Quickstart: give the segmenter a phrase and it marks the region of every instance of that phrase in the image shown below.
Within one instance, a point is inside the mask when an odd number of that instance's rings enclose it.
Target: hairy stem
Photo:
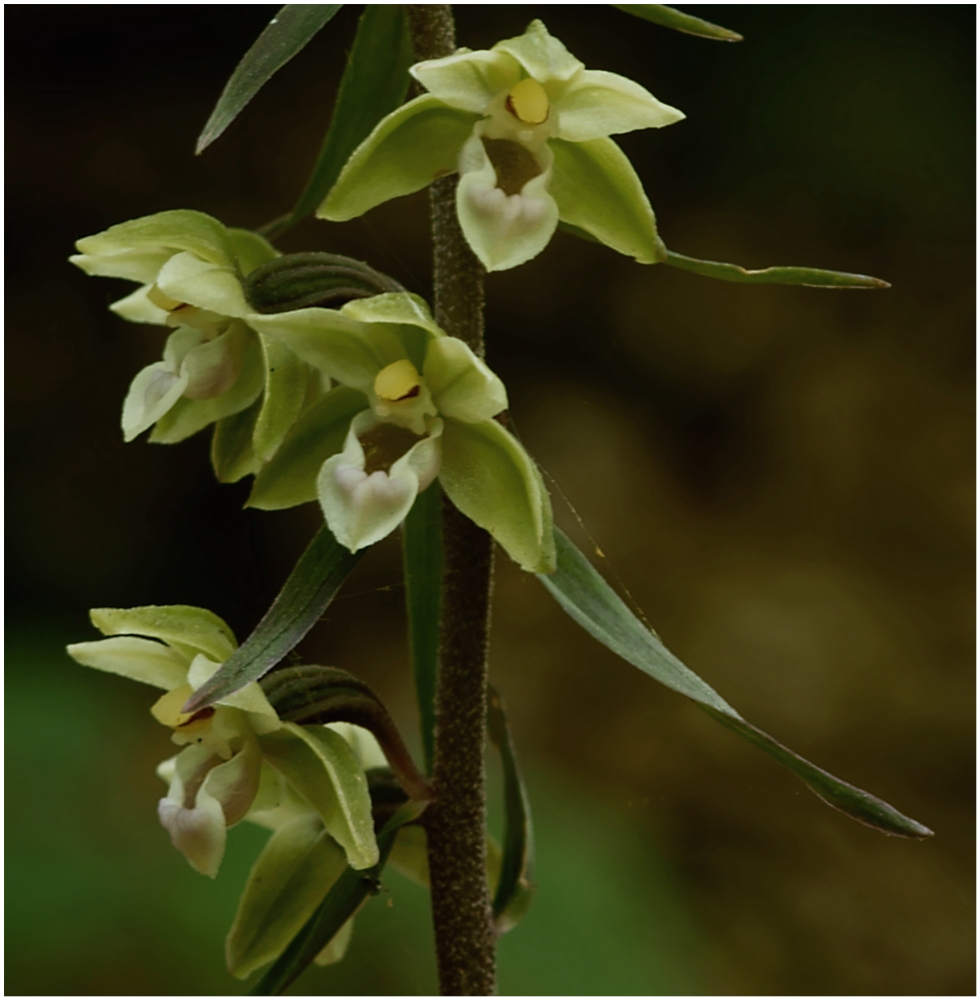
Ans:
[[[486,872],[486,799],[484,765],[487,702],[489,617],[493,562],[493,540],[443,498],[444,570],[436,695],[433,782],[435,801],[426,814],[432,906],[441,992],[445,995],[489,995],[495,992],[495,936]],[[434,251],[434,304],[436,320],[448,334],[462,339],[479,354],[483,353],[483,269],[467,245],[458,223],[455,204],[456,176],[438,179],[430,188]],[[408,10],[415,54],[420,60],[448,56],[455,51],[454,23],[450,5],[409,5]]]

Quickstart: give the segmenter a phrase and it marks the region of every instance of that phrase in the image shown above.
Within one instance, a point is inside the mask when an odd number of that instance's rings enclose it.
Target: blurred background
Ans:
[[[875,274],[894,284],[884,293],[738,286],[634,262],[561,233],[532,264],[488,278],[488,359],[508,384],[516,428],[554,481],[558,519],[615,583],[629,592],[673,650],[751,720],[817,763],[883,797],[937,831],[925,844],[886,838],[830,810],[774,762],[600,647],[565,617],[537,582],[500,558],[494,609],[493,677],[507,701],[536,811],[539,892],[526,921],[500,943],[500,991],[515,994],[973,994],[974,16],[973,5],[727,5],[690,8],[747,36],[736,46],[672,33],[604,6],[459,6],[458,42],[478,49],[521,32],[536,15],[589,66],[630,75],[689,118],[667,129],[623,136],[672,250],[745,265],[802,264]],[[241,510],[248,485],[216,486],[209,471],[207,432],[174,448],[122,443],[118,411],[132,375],[161,355],[163,331],[129,326],[105,310],[127,283],[88,278],[66,263],[74,240],[130,218],[174,207],[200,208],[230,225],[257,227],[293,205],[319,148],[359,9],[347,6],[200,159],[192,145],[231,70],[277,8],[272,5],[12,5],[7,6],[7,558],[7,993],[16,994],[241,993],[223,967],[222,940],[263,832],[238,826],[216,883],[194,874],[157,824],[155,764],[173,751],[164,731],[146,714],[153,692],[73,664],[63,644],[93,638],[87,608],[188,602],[210,608],[247,636],[320,520],[316,505],[276,514]],[[416,742],[396,537],[372,550],[301,652],[367,678]],[[359,918],[348,960],[300,980],[298,993],[427,994],[436,989],[425,894],[394,875]],[[420,193],[341,226],[309,220],[281,239],[282,250],[326,249],[367,259],[421,293],[429,293],[427,200]]]

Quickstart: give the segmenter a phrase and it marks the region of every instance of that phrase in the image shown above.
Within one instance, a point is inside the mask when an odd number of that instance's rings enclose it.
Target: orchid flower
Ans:
[[[349,220],[390,199],[422,189],[441,176],[459,171],[456,199],[459,222],[470,247],[488,270],[508,270],[536,256],[547,245],[560,221],[584,231],[615,250],[648,264],[664,259],[667,253],[657,234],[654,216],[638,176],[610,135],[671,124],[685,115],[660,101],[635,82],[610,72],[588,70],[536,19],[522,36],[502,41],[489,50],[460,49],[453,56],[416,63],[409,72],[428,92],[386,116],[353,154],[317,214],[331,221]]]

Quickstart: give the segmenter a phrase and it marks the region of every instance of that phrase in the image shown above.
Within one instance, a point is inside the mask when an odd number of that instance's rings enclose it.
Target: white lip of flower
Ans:
[[[612,73],[588,70],[537,20],[523,34],[482,51],[459,50],[454,56],[417,63],[410,73],[429,91],[387,116],[353,154],[317,214],[337,222],[353,218],[386,200],[418,190],[444,174],[458,170],[457,212],[466,239],[487,270],[507,270],[537,255],[549,241],[560,220],[588,232],[599,241],[646,264],[665,258],[651,209],[634,170],[609,136],[638,129],[661,127],[685,117],[634,82]]]

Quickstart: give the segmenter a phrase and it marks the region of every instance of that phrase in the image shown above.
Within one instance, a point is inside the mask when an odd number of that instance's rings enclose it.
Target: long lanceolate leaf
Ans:
[[[320,530],[301,557],[269,610],[243,645],[239,647],[214,675],[191,696],[183,710],[193,712],[211,705],[261,677],[282,660],[303,638],[318,620],[358,561],[362,553],[351,553],[335,539],[325,525]]]
[[[709,39],[733,42],[743,40],[743,36],[735,32],[712,23],[682,12],[672,7],[663,5],[622,5],[611,5],[625,12],[657,24],[686,33]]]
[[[381,120],[404,101],[410,81],[407,69],[414,61],[405,8],[403,4],[368,4],[361,18],[340,85],[330,125],[315,166],[307,185],[292,213],[282,222],[272,225],[273,232],[279,233],[312,213],[325,198],[351,154]]]
[[[300,51],[312,38],[341,8],[342,4],[315,4],[311,5],[285,5],[272,20],[243,58],[231,76],[197,142],[196,152],[200,153],[224,132],[246,105],[274,74]]]
[[[603,645],[666,686],[691,699],[720,722],[763,750],[795,773],[823,800],[857,820],[888,834],[918,838],[931,836],[932,831],[876,797],[837,778],[801,757],[746,721],[711,688],[680,661],[661,642],[627,607],[568,538],[556,529],[558,568],[553,575],[539,577],[565,611]]]
[[[368,897],[379,891],[379,879],[392,848],[399,827],[418,818],[426,804],[408,803],[397,812],[377,836],[380,857],[377,865],[366,871],[357,871],[348,867],[336,881],[321,904],[280,957],[250,991],[250,995],[280,995],[312,962],[319,953],[334,937]]]
[[[701,260],[668,251],[665,264],[704,276],[732,282],[759,284],[784,284],[820,287],[881,289],[891,287],[887,281],[866,275],[795,266],[776,266],[763,269],[750,270],[734,264]]]

